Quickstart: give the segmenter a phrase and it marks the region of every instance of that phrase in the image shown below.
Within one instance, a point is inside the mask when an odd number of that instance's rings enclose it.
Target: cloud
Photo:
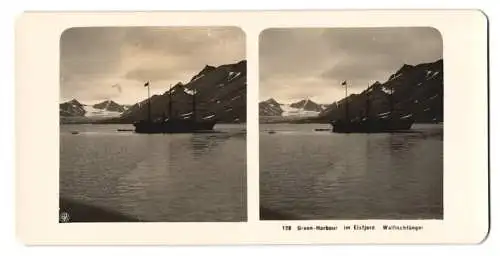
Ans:
[[[424,62],[430,62],[442,58],[442,42],[440,33],[436,29],[425,27],[414,27],[410,28],[294,28],[268,29],[261,33],[260,40],[260,95],[262,100],[271,97],[288,101],[300,98],[316,98],[323,101],[332,102],[343,97],[344,93],[340,85],[340,81],[347,80],[351,83],[350,91],[356,92],[366,88],[368,84],[377,81],[384,81],[404,64],[418,64]]]
[[[233,27],[92,27],[88,28],[73,28],[65,31],[61,37],[61,100],[76,98],[86,101],[117,97],[116,101],[121,101],[125,103],[134,103],[144,98],[144,93],[140,93],[144,81],[151,80],[153,85],[151,90],[161,93],[168,88],[169,84],[174,84],[180,81],[187,81],[207,64],[215,66],[237,62],[245,59],[245,35],[239,28]],[[119,84],[121,89],[113,88],[113,84]]]

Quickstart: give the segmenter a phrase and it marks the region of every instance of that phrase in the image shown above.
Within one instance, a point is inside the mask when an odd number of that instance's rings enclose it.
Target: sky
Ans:
[[[289,103],[307,98],[319,103],[328,104],[341,99],[345,97],[345,89],[341,85],[342,81],[346,80],[348,84],[348,93],[358,93],[365,89],[376,81],[384,82],[404,64],[414,65],[427,62],[433,62],[442,58],[442,40],[439,31],[429,27],[395,28],[274,28],[265,30],[260,34],[259,54],[260,78],[259,93],[261,101],[273,98],[282,103]]]
[[[178,82],[187,82],[207,65],[216,66],[238,62],[245,59],[245,36],[243,31],[235,27],[85,27],[66,30],[61,36],[60,45],[60,102],[76,99],[83,103],[92,104],[108,99],[113,100],[120,104],[132,104],[147,98],[147,90],[143,87],[146,81],[151,80],[151,94],[161,94],[167,90],[170,84],[174,85]]]

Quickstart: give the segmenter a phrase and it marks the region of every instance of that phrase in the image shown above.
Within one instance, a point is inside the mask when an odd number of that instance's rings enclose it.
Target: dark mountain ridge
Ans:
[[[246,59],[237,63],[224,65],[217,67],[207,65],[186,84],[180,82],[174,85],[171,90],[166,90],[162,95],[154,95],[150,98],[152,119],[156,119],[166,117],[171,113],[173,117],[182,118],[191,118],[193,114],[193,99],[192,92],[196,92],[195,98],[196,104],[195,114],[198,119],[215,119],[219,122],[233,123],[246,122]],[[102,122],[115,123],[132,123],[136,121],[144,120],[148,118],[148,99],[133,105],[129,108],[118,118],[110,119]],[[154,81],[150,86],[154,86]]]
[[[104,110],[116,112],[124,112],[126,107],[123,105],[121,105],[111,100],[105,100],[105,101],[93,105],[94,108]]]
[[[111,100],[106,100],[96,104],[92,105],[84,104],[73,98],[72,100],[65,102],[59,104],[60,116],[63,117],[83,117],[92,113],[88,113],[86,107],[91,107],[96,110],[99,110],[111,112],[115,112],[119,113],[124,112],[127,106],[119,104]]]
[[[267,123],[327,123],[333,120],[345,118],[345,102],[349,101],[349,118],[353,119],[365,117],[367,115],[373,116],[388,113],[391,109],[391,101],[392,101],[393,111],[401,115],[412,114],[416,122],[426,123],[429,122],[443,122],[443,59],[437,61],[415,65],[411,65],[405,64],[393,74],[388,77],[388,80],[382,83],[377,81],[360,93],[356,94],[351,94],[329,105],[319,105],[321,111],[318,116],[308,117],[300,117],[292,119],[285,118],[281,116],[282,112],[269,110],[269,100],[259,103],[260,122]],[[306,99],[289,105],[292,107],[303,107]],[[275,101],[270,103],[277,105]]]
[[[391,111],[391,100],[392,100],[393,110],[403,115],[411,113],[414,117],[416,122],[443,122],[443,60],[441,59],[434,62],[418,64],[414,66],[405,64],[384,83],[376,82],[359,94],[352,94],[347,97],[349,104],[349,118],[360,118],[366,115],[377,115]],[[342,119],[345,115],[345,109],[346,97],[322,111],[316,121],[325,122],[335,119]]]
[[[86,112],[83,106],[85,106],[77,100],[76,99],[72,99],[72,100],[62,103],[59,106],[59,110],[60,116],[66,117],[77,116],[84,116]]]
[[[306,110],[304,111],[312,111],[319,112],[323,110],[323,109],[320,104],[318,104],[315,102],[309,99],[306,99],[290,104],[290,107]]]
[[[283,110],[280,106],[281,104],[276,101],[275,99],[271,98],[269,100],[263,101],[259,103],[259,116],[281,116],[284,111]]]
[[[273,98],[263,101],[259,102],[259,116],[264,117],[277,116],[281,116],[285,114],[286,110],[290,110],[291,107],[297,112],[301,111],[318,112],[318,113],[326,109],[328,105],[323,104],[319,104],[309,99],[305,99],[289,104],[283,104],[278,102]]]

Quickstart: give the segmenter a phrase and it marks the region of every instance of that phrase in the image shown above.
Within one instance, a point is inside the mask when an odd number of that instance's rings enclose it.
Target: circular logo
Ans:
[[[65,222],[69,222],[70,218],[70,217],[69,213],[65,212],[61,212],[63,213],[60,213],[60,222],[67,223]]]

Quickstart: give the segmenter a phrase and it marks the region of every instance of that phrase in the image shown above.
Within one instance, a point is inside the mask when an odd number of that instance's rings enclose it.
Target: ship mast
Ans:
[[[346,121],[349,121],[349,106],[348,97],[347,82],[345,81],[344,80],[343,85],[345,85],[345,101],[346,99],[345,106],[345,117]]]
[[[192,117],[195,122],[196,120],[196,95],[195,97],[196,93],[196,89],[193,89],[193,90],[192,94],[193,92],[192,105]]]
[[[390,120],[392,120],[394,108],[393,96],[394,90],[393,85],[391,85],[390,88],[389,102],[390,106],[390,111],[389,116]]]
[[[169,105],[168,109],[169,113],[168,117],[169,115],[169,120],[173,119],[172,118],[172,86],[170,83],[169,95]]]
[[[370,91],[370,83],[368,83],[368,85],[366,93],[366,105],[365,116],[368,120],[369,117],[370,107],[370,99],[369,95]]]
[[[148,89],[148,121],[151,122],[151,105],[150,90],[150,83],[148,80],[145,85]]]

